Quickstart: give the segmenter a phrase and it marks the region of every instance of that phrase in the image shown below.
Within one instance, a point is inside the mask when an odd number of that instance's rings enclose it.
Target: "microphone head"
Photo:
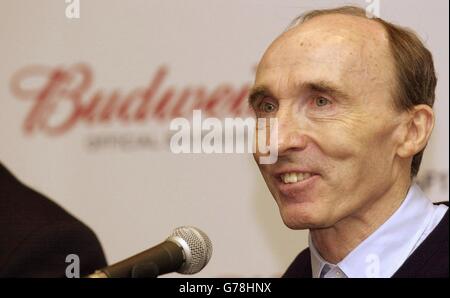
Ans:
[[[178,273],[185,274],[194,274],[202,270],[206,266],[210,259],[212,254],[212,244],[208,236],[204,232],[197,228],[190,226],[183,226],[175,229],[167,239],[167,241],[172,241],[179,245],[182,249],[184,254],[185,260],[181,267],[177,271]]]

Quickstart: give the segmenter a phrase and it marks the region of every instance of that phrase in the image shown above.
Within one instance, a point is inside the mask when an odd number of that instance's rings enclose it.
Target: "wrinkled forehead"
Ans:
[[[273,76],[285,75],[300,80],[325,79],[343,83],[363,81],[375,84],[382,84],[393,80],[393,63],[389,47],[389,42],[383,27],[378,23],[358,17],[333,15],[315,17],[303,24],[298,25],[284,33],[273,42],[264,55],[258,67],[257,74],[257,80],[281,80]]]

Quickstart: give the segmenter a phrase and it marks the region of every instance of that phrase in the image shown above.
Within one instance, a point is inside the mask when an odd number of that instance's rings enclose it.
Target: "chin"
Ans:
[[[289,228],[294,230],[315,229],[325,228],[333,226],[335,223],[326,212],[319,212],[311,204],[297,204],[293,206],[280,206],[280,214],[285,225]]]

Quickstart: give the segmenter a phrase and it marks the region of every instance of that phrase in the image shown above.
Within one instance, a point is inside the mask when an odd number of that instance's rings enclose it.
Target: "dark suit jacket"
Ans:
[[[0,277],[65,277],[66,267],[71,263],[66,263],[66,256],[70,254],[78,254],[80,262],[80,274],[85,275],[105,266],[106,262],[100,243],[93,231],[59,206],[39,193],[22,184],[0,163]]]
[[[446,214],[436,227],[403,264],[393,276],[393,278],[416,278],[423,277],[427,278],[442,277],[449,277],[449,213],[447,209]],[[288,268],[282,277],[291,278],[311,278],[312,274],[310,250],[307,248],[300,253]],[[443,203],[448,205],[448,202]]]

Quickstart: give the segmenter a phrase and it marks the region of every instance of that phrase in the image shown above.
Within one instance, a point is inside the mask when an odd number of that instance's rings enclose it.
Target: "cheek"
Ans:
[[[379,177],[382,173],[379,171],[384,171],[388,169],[391,158],[393,154],[391,139],[392,129],[385,126],[375,125],[361,121],[335,121],[332,123],[322,123],[315,131],[316,144],[328,162],[328,172],[330,176],[338,185],[333,186],[353,188],[364,180],[371,177]],[[346,184],[341,182],[346,180]]]
[[[379,126],[372,130],[370,135],[368,135],[363,145],[364,150],[361,156],[364,156],[367,164],[366,167],[374,178],[384,179],[389,178],[392,171],[395,158],[395,132],[393,128],[386,125]]]
[[[343,129],[338,142],[333,144],[336,149],[330,148],[331,154],[339,163],[340,170],[339,172],[341,177],[346,177],[348,182],[346,185],[352,187],[367,185],[377,184],[390,177],[389,174],[392,170],[393,161],[395,156],[395,148],[393,134],[393,128],[381,123],[376,124],[372,122],[355,128],[350,131]]]
[[[334,160],[345,160],[357,155],[361,147],[361,138],[358,136],[364,133],[358,133],[358,128],[342,122],[335,121],[333,122],[321,123],[312,128],[315,130],[313,136],[317,145],[323,153],[326,156]]]

